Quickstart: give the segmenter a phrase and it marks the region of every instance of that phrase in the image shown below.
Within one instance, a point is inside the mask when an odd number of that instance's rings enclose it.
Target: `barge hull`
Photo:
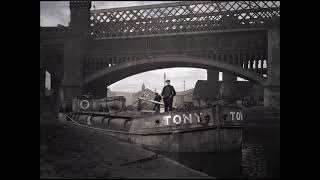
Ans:
[[[225,109],[221,110],[217,113],[218,109],[208,108],[200,111],[189,112],[189,115],[184,112],[166,113],[133,119],[109,116],[105,116],[83,113],[72,113],[70,116],[73,122],[89,128],[93,128],[104,131],[109,135],[121,140],[135,143],[151,150],[169,152],[217,152],[233,150],[237,150],[241,148],[242,136],[242,121],[231,121],[231,118],[236,117],[235,114],[238,109],[231,108],[233,113],[229,113],[231,109]],[[191,118],[193,114],[199,114],[196,118],[195,116],[190,124],[187,118],[187,124],[182,124],[184,120],[179,121],[180,125],[175,124],[180,118],[176,118],[174,123],[163,117],[168,116],[172,117],[187,116]],[[204,118],[206,117],[211,117],[208,119]]]

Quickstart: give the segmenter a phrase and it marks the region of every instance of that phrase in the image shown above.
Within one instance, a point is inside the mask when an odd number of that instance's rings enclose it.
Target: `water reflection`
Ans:
[[[280,178],[280,127],[255,127],[245,128],[243,133],[244,137],[241,151],[213,153],[161,153],[166,156],[183,164],[193,169],[200,171],[217,178]]]
[[[245,143],[244,145],[243,143],[242,154],[242,164],[241,162],[242,170],[242,174],[241,172],[242,177],[251,178],[262,178],[266,177],[266,160],[264,154],[264,147],[260,144],[249,144]]]
[[[236,178],[241,176],[241,152],[239,151],[238,152],[234,152],[212,153],[177,153],[167,154],[167,158],[168,157],[181,163],[191,168],[205,173],[211,176],[219,178]]]

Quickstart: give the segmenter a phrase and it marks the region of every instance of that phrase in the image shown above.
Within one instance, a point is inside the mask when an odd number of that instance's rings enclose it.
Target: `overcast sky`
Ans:
[[[184,80],[185,82],[185,89],[187,90],[195,87],[195,83],[199,80],[206,80],[207,78],[206,69],[186,68],[168,68],[166,69],[162,69],[150,71],[142,73],[126,78],[111,85],[110,87],[112,91],[117,91],[136,92],[141,90],[142,83],[145,83],[146,88],[148,88],[152,90],[157,89],[158,92],[163,87],[163,83],[164,73],[166,73],[166,77],[171,80],[171,84],[175,87],[176,91],[183,91],[184,87]],[[40,26],[56,26],[59,24],[67,26],[70,20],[69,1],[40,1]],[[120,7],[124,7],[163,3],[170,2],[168,1],[92,1],[92,10],[94,5],[96,9],[100,9]]]

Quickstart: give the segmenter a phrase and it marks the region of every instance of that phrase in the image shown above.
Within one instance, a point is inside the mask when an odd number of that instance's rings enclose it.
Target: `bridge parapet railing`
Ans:
[[[92,10],[90,18],[90,39],[108,39],[117,38],[136,37],[148,35],[154,35],[176,33],[188,33],[211,32],[225,30],[259,28],[267,28],[273,26],[278,26],[280,23],[280,1],[182,1],[182,2],[158,4],[154,5],[138,6],[122,8]]]

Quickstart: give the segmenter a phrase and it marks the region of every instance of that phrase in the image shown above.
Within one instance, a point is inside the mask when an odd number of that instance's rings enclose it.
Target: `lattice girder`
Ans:
[[[178,33],[193,32],[210,31],[234,29],[255,28],[266,28],[272,26],[278,26],[280,22],[280,1],[229,1],[225,2],[221,1],[184,1],[184,2],[132,7],[124,8],[119,8],[99,10],[95,10],[91,11],[90,35],[92,39],[101,39],[123,37],[158,34],[169,33]]]

